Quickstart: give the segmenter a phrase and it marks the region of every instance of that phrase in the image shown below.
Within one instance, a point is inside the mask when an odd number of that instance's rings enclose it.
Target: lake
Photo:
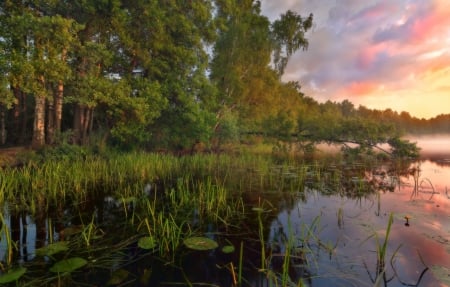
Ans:
[[[330,279],[334,286],[374,286],[377,276],[377,246],[384,243],[389,217],[393,213],[393,221],[387,241],[387,256],[385,260],[385,272],[381,286],[444,286],[449,286],[450,272],[450,193],[450,162],[443,160],[438,162],[426,161],[412,164],[411,169],[417,169],[416,173],[398,176],[382,172],[369,177],[380,177],[389,189],[381,189],[377,193],[356,198],[333,194],[328,195],[313,189],[307,190],[305,196],[291,207],[282,210],[271,224],[271,240],[279,236],[280,230],[285,233],[289,230],[297,237],[301,238],[307,228],[317,221],[317,236],[327,248],[323,248],[316,244],[308,250],[309,273],[314,275],[309,281],[311,286],[330,286]],[[435,279],[434,273],[438,273],[440,280]]]
[[[366,173],[365,181],[379,182],[377,192],[359,197],[333,193],[329,194],[315,188],[307,189],[301,200],[297,200],[293,206],[282,210],[271,224],[271,236],[269,240],[277,240],[281,233],[292,233],[296,237],[301,238],[308,226],[314,225],[317,230],[317,236],[326,249],[317,244],[308,249],[308,274],[315,274],[306,281],[312,286],[332,286],[375,286],[414,286],[450,286],[450,137],[438,136],[437,137],[409,138],[421,147],[421,160],[413,163],[401,171],[390,166],[380,166]],[[381,271],[377,256],[377,246],[384,244],[386,231],[391,213],[393,220],[387,240],[387,253]]]
[[[94,199],[86,195],[79,200],[66,200],[40,213],[28,202],[29,212],[19,211],[11,202],[5,205],[0,245],[1,269],[14,271],[21,266],[26,268],[25,275],[19,279],[19,286],[174,286],[422,286],[450,286],[450,137],[416,138],[422,150],[422,157],[420,161],[395,163],[385,162],[365,163],[328,159],[324,162],[278,162],[265,167],[235,167],[218,175],[218,167],[210,166],[210,173],[189,191],[200,195],[200,202],[206,206],[214,199],[200,194],[203,189],[212,189],[216,198],[225,191],[234,195],[226,198],[224,211],[188,205],[190,195],[181,196],[199,175],[189,175],[186,181],[181,177],[167,180],[157,193],[146,194],[146,198],[121,195],[125,192],[100,193]],[[185,238],[199,235],[205,245],[208,238],[218,245],[200,250],[187,246]],[[63,273],[55,272],[55,264],[74,258],[82,259],[80,267]],[[140,239],[159,232],[163,235],[158,236],[156,251],[152,242],[146,248]],[[58,251],[57,242],[68,243]],[[176,210],[170,202],[176,202]],[[153,221],[161,223],[152,226]]]

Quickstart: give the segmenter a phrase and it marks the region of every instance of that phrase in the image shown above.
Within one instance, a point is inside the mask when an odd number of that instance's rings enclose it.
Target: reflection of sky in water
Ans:
[[[450,269],[450,194],[446,195],[446,188],[450,190],[450,166],[440,166],[429,161],[420,163],[419,191],[412,197],[414,189],[414,180],[412,176],[402,178],[402,184],[393,192],[380,192],[379,203],[377,193],[358,200],[342,197],[338,195],[322,196],[313,190],[308,191],[306,202],[299,201],[292,210],[283,210],[271,228],[271,237],[282,227],[283,232],[294,234],[297,239],[304,238],[305,232],[315,219],[318,223],[314,232],[324,246],[335,247],[331,254],[323,248],[319,248],[316,240],[310,240],[311,246],[310,266],[314,269],[317,263],[318,269],[310,271],[328,279],[313,279],[313,286],[329,286],[329,278],[334,278],[336,285],[373,286],[368,273],[375,279],[376,263],[376,247],[374,233],[378,235],[379,243],[383,243],[390,213],[394,213],[394,220],[388,242],[388,252],[386,262],[388,279],[394,274],[390,264],[391,255],[401,246],[393,261],[398,277],[389,282],[387,286],[405,286],[404,284],[416,284],[424,268],[421,259],[429,266],[440,265]],[[419,286],[442,286],[433,278],[431,270],[427,270]],[[343,214],[343,223],[338,221],[340,209]],[[405,226],[406,220],[404,219],[406,215],[410,217],[409,226]],[[434,186],[434,194],[430,183]]]

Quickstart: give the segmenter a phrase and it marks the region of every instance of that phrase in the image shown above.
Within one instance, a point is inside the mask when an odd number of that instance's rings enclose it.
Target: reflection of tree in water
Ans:
[[[421,156],[421,160],[427,160],[434,163],[440,167],[449,167],[450,165],[450,155],[447,153],[423,153]]]

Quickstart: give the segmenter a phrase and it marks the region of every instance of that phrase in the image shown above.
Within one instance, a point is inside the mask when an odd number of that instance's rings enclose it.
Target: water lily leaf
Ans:
[[[218,247],[218,243],[215,241],[209,238],[203,237],[191,237],[184,240],[184,244],[189,248],[195,250],[209,250],[214,249]]]
[[[115,285],[119,285],[120,284],[128,278],[129,272],[128,271],[123,269],[118,269],[120,270],[117,270],[113,273],[111,278],[110,279],[107,283],[107,286]]]
[[[14,269],[8,271],[8,272],[1,275],[0,276],[0,284],[8,283],[16,281],[22,276],[24,275],[27,269],[23,267],[19,267]]]
[[[449,273],[450,275],[450,269],[446,268],[446,267],[434,265],[430,268],[434,276],[441,282],[450,286],[450,278]]]
[[[143,237],[138,240],[138,245],[140,248],[149,250],[150,249],[154,249],[156,246],[157,245],[154,239],[154,237],[148,236],[147,237]]]
[[[257,207],[253,207],[252,210],[258,212],[262,212],[265,210],[263,208]]]
[[[66,241],[60,241],[48,245],[44,247],[36,249],[36,255],[39,256],[51,256],[60,252],[66,251],[69,249],[68,244]]]
[[[82,267],[88,263],[85,259],[78,257],[73,257],[56,262],[50,269],[51,272],[58,273],[62,273],[67,272],[69,273],[74,271]]]
[[[222,247],[222,252],[226,254],[227,254],[231,253],[235,251],[235,247],[232,245],[227,245]]]

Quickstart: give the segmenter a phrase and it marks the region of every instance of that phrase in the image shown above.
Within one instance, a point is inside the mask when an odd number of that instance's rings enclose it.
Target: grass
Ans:
[[[371,275],[365,262],[364,264],[366,269],[368,273],[371,280],[374,284],[374,286],[381,286],[382,282],[385,286],[389,282],[393,280],[395,275],[387,279],[386,266],[386,259],[389,241],[389,238],[393,222],[394,222],[394,214],[390,213],[385,233],[384,239],[381,241],[376,231],[372,236],[368,237],[365,241],[371,238],[371,237],[375,237],[376,252],[377,256],[376,269],[375,278]],[[391,258],[391,263],[401,246],[400,244],[393,254]]]
[[[4,271],[8,270],[12,265],[14,263],[13,260],[13,256],[16,251],[17,248],[15,243],[12,239],[11,236],[11,232],[9,227],[2,213],[0,213],[0,221],[1,227],[0,234],[2,235],[1,237],[5,239],[6,243],[5,262],[6,266],[0,263],[0,268]]]
[[[249,208],[241,195],[264,192],[296,196],[304,194],[306,188],[322,190],[349,190],[354,195],[368,190],[361,179],[357,185],[347,182],[341,168],[335,166],[329,171],[319,162],[308,164],[290,159],[284,163],[269,156],[246,153],[239,155],[198,155],[179,157],[168,155],[137,153],[112,154],[108,157],[94,155],[36,163],[31,162],[20,168],[5,168],[0,175],[0,204],[7,204],[19,210],[28,212],[32,217],[39,212],[46,214],[56,206],[63,206],[68,210],[75,210],[74,218],[64,219],[71,224],[78,218],[81,231],[69,237],[71,249],[65,256],[90,258],[88,265],[92,268],[108,269],[126,267],[136,259],[126,261],[129,246],[135,244],[141,237],[151,237],[156,246],[142,254],[147,257],[149,253],[167,263],[175,264],[184,251],[182,244],[184,238],[203,232],[212,226],[220,226],[226,229],[248,219]],[[267,265],[268,255],[266,251],[267,240],[266,203],[259,200],[251,214],[257,222],[260,263],[259,269],[269,274],[273,274]],[[281,279],[281,286],[291,285],[288,272],[299,239],[289,229],[281,273],[274,276]],[[310,226],[305,227],[301,239],[304,254],[310,251],[308,246],[314,242],[320,246],[318,231],[321,218],[317,217]],[[241,285],[245,280],[244,267],[245,263],[244,242],[241,242],[238,259],[230,265],[233,271],[236,265],[239,272],[232,277]],[[54,221],[48,220],[47,233],[53,239],[53,231],[57,232]],[[338,222],[343,223],[343,209],[338,209]],[[113,234],[103,230],[109,223],[113,228]],[[106,197],[110,198],[114,206],[109,206],[103,201]],[[146,186],[151,186],[147,193]]]

